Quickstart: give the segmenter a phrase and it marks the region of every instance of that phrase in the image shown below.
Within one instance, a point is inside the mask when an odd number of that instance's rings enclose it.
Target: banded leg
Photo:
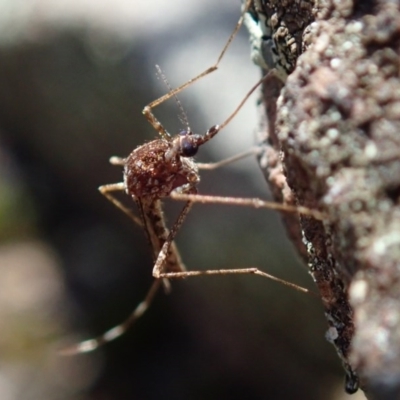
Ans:
[[[122,181],[121,183],[108,184],[100,186],[98,189],[102,195],[106,197],[111,203],[127,215],[134,222],[141,227],[143,227],[143,222],[133,213],[131,209],[127,207],[115,197],[112,193],[118,191],[125,191],[125,185]]]
[[[215,64],[214,64],[198,75],[176,88],[172,90],[145,106],[142,112],[146,118],[153,127],[163,138],[167,139],[170,136],[166,130],[154,115],[151,110],[170,98],[175,96],[195,82],[218,69],[220,63],[231,43],[239,30],[243,24],[244,20],[244,16],[250,7],[252,0],[247,0],[242,10],[241,16],[228,40],[225,45],[220,54]]]
[[[139,303],[129,317],[121,323],[102,334],[94,338],[86,340],[60,350],[59,355],[69,356],[93,351],[106,344],[118,338],[128,331],[133,324],[145,313],[150,306],[154,298],[162,283],[168,280],[164,277],[158,277],[152,284],[143,301]],[[176,233],[179,229],[193,204],[188,201],[182,210],[162,247],[161,253],[163,254],[162,262],[157,263],[159,270],[162,270],[169,254],[170,248]],[[103,189],[105,193],[109,195],[109,192],[119,190],[120,184],[112,184],[110,185],[105,185],[102,187],[108,187],[109,191]],[[115,197],[110,196],[114,205]],[[125,212],[123,208],[116,206]]]
[[[215,275],[249,274],[258,275],[280,283],[299,291],[307,293],[310,291],[307,289],[264,272],[256,268],[228,269],[212,270],[194,271],[172,272],[163,272],[163,268],[168,252],[169,247],[173,241],[182,224],[184,219],[192,205],[191,201],[188,201],[185,207],[171,230],[169,235],[162,248],[153,269],[153,276],[158,279],[163,278],[174,279],[185,278],[194,276]],[[193,198],[199,195],[185,195],[191,198]]]
[[[123,212],[132,220],[141,227],[145,229],[149,242],[153,249],[153,254],[154,252],[154,242],[149,231],[146,227],[144,218],[143,216],[143,221],[135,215],[130,208],[127,207],[115,197],[112,193],[116,191],[125,191],[125,185],[122,181],[121,183],[109,184],[100,186],[99,189],[100,193],[104,195],[111,203]],[[166,294],[170,292],[170,285],[167,279],[163,279],[163,283]],[[124,160],[113,156],[110,160],[112,164],[120,165],[113,161],[117,160],[123,164]],[[155,259],[160,251],[156,249],[156,254],[153,255]]]
[[[254,147],[246,151],[235,155],[217,162],[207,163],[196,163],[197,167],[201,170],[213,170],[230,164],[248,157],[251,156],[256,155],[258,154],[260,150],[258,148]]]
[[[95,338],[89,339],[65,348],[59,351],[59,355],[69,356],[78,354],[91,352],[123,335],[134,323],[138,319],[145,313],[150,306],[162,282],[162,279],[157,279],[152,284],[146,296],[143,301],[139,303],[129,317],[120,324],[108,330]]]
[[[324,220],[327,216],[322,212],[301,206],[293,206],[264,200],[257,198],[246,198],[232,197],[208,195],[188,194],[173,192],[169,195],[172,199],[180,201],[189,201],[195,203],[233,205],[257,208],[264,208],[281,211],[303,214],[304,215],[310,216],[318,220]]]

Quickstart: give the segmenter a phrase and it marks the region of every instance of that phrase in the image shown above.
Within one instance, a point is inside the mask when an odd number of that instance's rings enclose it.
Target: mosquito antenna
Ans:
[[[181,123],[189,130],[190,130],[190,128],[187,115],[176,93],[173,94],[173,95],[180,111],[180,113],[178,117]],[[170,92],[173,91],[173,90],[167,79],[165,75],[162,71],[159,65],[155,65],[157,72],[156,72],[158,77],[162,80],[167,87]]]

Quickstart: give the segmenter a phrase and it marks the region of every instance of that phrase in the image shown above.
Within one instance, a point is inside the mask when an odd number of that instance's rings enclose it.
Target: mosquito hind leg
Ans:
[[[163,245],[153,269],[153,276],[158,279],[173,279],[186,278],[194,276],[215,275],[249,274],[258,275],[280,283],[299,291],[307,293],[309,292],[309,290],[300,286],[276,277],[256,268],[228,269],[212,270],[194,271],[172,272],[163,272],[163,266],[167,257],[169,248],[192,205],[192,204],[189,200],[178,218],[178,219],[171,230],[167,239]]]
[[[192,205],[192,201],[188,201],[182,211],[170,232],[167,239],[163,245],[153,269],[153,276],[158,279],[163,278],[172,279],[185,278],[193,276],[216,275],[247,274],[253,274],[261,276],[280,283],[302,292],[309,292],[309,290],[302,287],[269,274],[256,268],[228,269],[196,271],[172,272],[163,272],[163,266],[167,257],[169,248],[181,226]],[[193,196],[197,196],[194,193]]]
[[[259,268],[240,268],[236,269],[225,269],[213,270],[191,271],[168,273],[160,273],[159,278],[178,279],[183,279],[194,276],[217,275],[235,275],[239,274],[243,275],[247,275],[251,274],[258,275],[271,280],[292,288],[298,291],[308,293],[309,290],[300,286],[285,280],[276,277],[258,269]]]
[[[131,327],[147,310],[150,306],[163,280],[155,280],[148,291],[144,299],[140,302],[129,316],[128,318],[118,325],[108,330],[99,336],[91,339],[86,340],[60,350],[59,355],[69,356],[93,351],[114,340],[126,333]]]

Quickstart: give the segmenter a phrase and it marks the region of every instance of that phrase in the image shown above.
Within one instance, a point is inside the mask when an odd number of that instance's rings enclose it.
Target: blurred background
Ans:
[[[319,300],[256,276],[204,277],[172,282],[172,294],[159,293],[150,309],[125,336],[95,352],[74,357],[60,357],[56,351],[66,345],[97,335],[122,321],[143,298],[152,282],[152,257],[144,233],[96,191],[99,185],[122,181],[122,170],[108,163],[109,156],[126,156],[137,146],[158,136],[140,113],[144,106],[168,90],[156,77],[154,64],[159,64],[174,88],[214,64],[240,15],[240,1],[206,0],[68,0],[0,0],[0,400],[67,399],[81,400],[138,399],[344,399],[342,369],[333,349],[324,338],[327,327]],[[287,280],[312,288],[312,282],[286,239],[277,214],[271,211],[196,204],[176,239],[187,269],[211,269],[255,266]],[[250,61],[247,34],[243,28],[231,46],[218,71],[201,80],[179,95],[193,130],[199,134],[225,120],[260,77],[260,72]],[[247,159],[216,171],[203,171],[200,193],[268,198],[268,191],[254,159]],[[198,161],[216,161],[248,149],[254,144],[257,122],[255,94],[228,127],[200,150]],[[173,99],[154,111],[171,134],[182,128]],[[170,224],[182,205],[166,202],[166,213]],[[135,206],[125,195],[125,204]]]

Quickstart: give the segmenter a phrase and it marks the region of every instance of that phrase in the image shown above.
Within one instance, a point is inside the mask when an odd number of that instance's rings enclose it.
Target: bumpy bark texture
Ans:
[[[335,346],[346,370],[346,390],[350,393],[357,390],[358,381],[370,399],[396,399],[400,397],[400,130],[400,7],[398,1],[346,1],[254,0],[251,23],[262,31],[257,44],[253,34],[254,59],[264,59],[264,66],[274,66],[278,73],[264,86],[264,102],[267,118],[263,128],[265,152],[260,164],[271,185],[274,194],[289,203],[296,203],[323,211],[327,218],[321,222],[302,216],[299,226],[293,219],[286,221],[296,245],[303,257],[307,257],[310,271],[320,292],[329,325],[327,337]]]

